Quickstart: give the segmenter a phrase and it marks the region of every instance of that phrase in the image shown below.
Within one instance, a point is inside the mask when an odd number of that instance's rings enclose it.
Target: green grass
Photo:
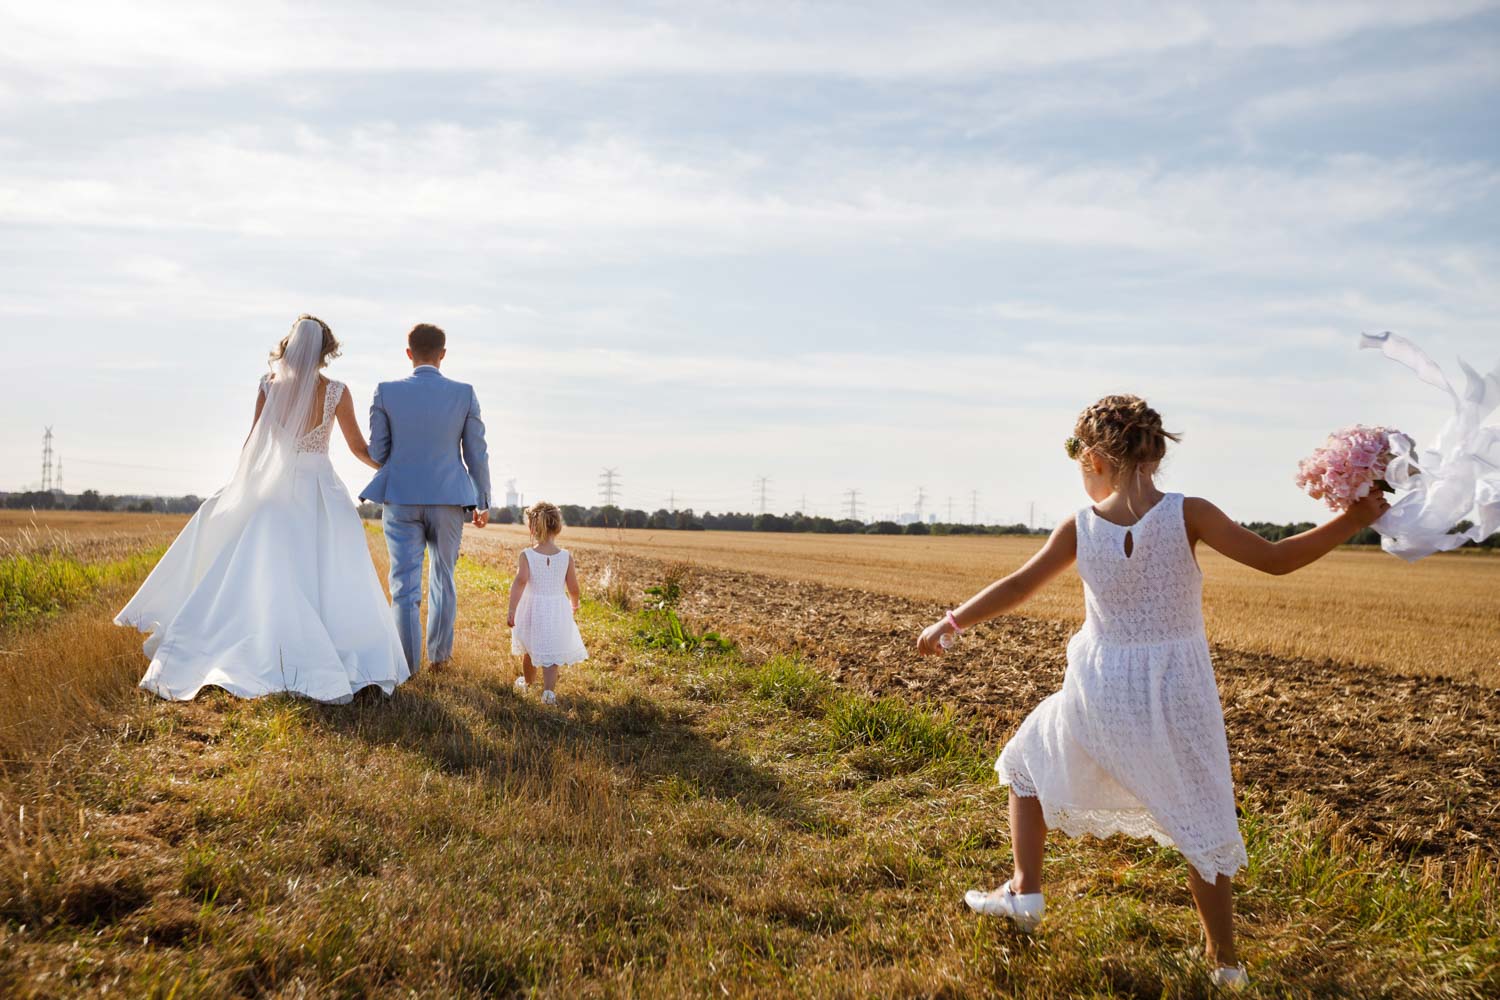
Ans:
[[[960,903],[964,888],[995,885],[1009,870],[1003,794],[988,767],[995,750],[941,709],[843,691],[803,658],[638,643],[643,614],[587,600],[579,619],[592,655],[587,667],[563,672],[560,711],[512,693],[503,624],[509,568],[461,561],[461,645],[449,671],[421,675],[391,698],[363,696],[344,708],[209,696],[185,707],[142,700],[116,726],[99,728],[0,789],[0,996],[64,996],[107,991],[133,996],[316,995],[1208,997],[1181,857],[1144,841],[1051,840],[1048,923],[1031,936],[971,916]],[[1495,870],[1410,865],[1350,842],[1328,811],[1307,800],[1273,812],[1251,788],[1242,799],[1251,866],[1238,892],[1242,951],[1263,996],[1483,996],[1500,989]]]
[[[87,563],[65,554],[40,553],[0,557],[0,631],[14,628],[57,613],[85,598],[102,587],[144,575],[160,557],[166,547],[159,547],[109,562]]]
[[[954,721],[951,709],[913,705],[893,696],[874,699],[851,693],[842,693],[830,700],[825,717],[828,742],[834,750],[850,755],[858,766],[877,774],[889,775],[909,772],[932,766],[952,767],[971,778],[980,778],[988,769],[988,762],[968,736]]]
[[[822,709],[831,687],[823,675],[798,657],[778,655],[748,669],[749,688],[754,697],[800,712],[816,712]]]

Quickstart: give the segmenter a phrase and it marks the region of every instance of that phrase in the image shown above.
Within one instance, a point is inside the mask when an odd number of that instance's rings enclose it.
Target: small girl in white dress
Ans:
[[[1015,876],[994,892],[969,891],[965,902],[977,913],[1006,917],[1025,929],[1035,928],[1043,915],[1042,864],[1047,830],[1058,827],[1069,835],[1125,833],[1179,848],[1189,863],[1189,883],[1207,939],[1206,953],[1216,985],[1239,986],[1248,981],[1236,958],[1232,920],[1232,877],[1248,862],[1237,824],[1226,735],[1201,612],[1201,575],[1193,550],[1199,541],[1237,561],[1268,573],[1283,574],[1309,565],[1379,518],[1388,506],[1378,491],[1322,526],[1273,544],[1242,527],[1206,500],[1158,491],[1152,479],[1174,435],[1164,430],[1159,415],[1137,396],[1107,396],[1081,413],[1066,452],[1080,464],[1085,491],[1095,503],[1056,528],[1041,550],[1018,570],[985,589],[926,629],[918,640],[919,653],[940,654],[950,636],[1015,608],[1075,560],[1084,585],[1086,620],[1068,646],[1068,663],[1061,690],[1045,699],[1023,722],[995,764],[1001,783],[1007,785]]]
[[[513,687],[522,694],[535,683],[537,667],[542,669],[544,685],[543,704],[556,704],[555,688],[559,666],[579,663],[589,658],[574,618],[580,602],[580,591],[574,562],[569,552],[556,546],[554,540],[565,526],[558,506],[543,500],[525,509],[526,521],[535,545],[522,551],[510,593],[508,624],[512,630],[512,654],[522,656],[522,675],[517,677]]]

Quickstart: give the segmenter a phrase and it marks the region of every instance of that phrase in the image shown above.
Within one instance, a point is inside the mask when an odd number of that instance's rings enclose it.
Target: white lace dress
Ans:
[[[1201,574],[1187,538],[1181,494],[1167,494],[1132,527],[1115,525],[1087,508],[1077,514],[1077,566],[1085,589],[1086,621],[1068,644],[1068,662],[1062,689],[1045,699],[1023,722],[995,764],[1000,779],[1015,794],[1039,798],[1048,826],[1074,836],[1123,834],[1177,847],[1201,877],[1212,883],[1220,874],[1232,876],[1248,863],[1238,828],[1225,729],[1201,612]]]
[[[528,564],[528,580],[517,609],[511,647],[513,656],[530,655],[534,666],[542,667],[574,664],[586,660],[588,655],[573,615],[570,598],[566,589],[566,576],[571,560],[571,554],[562,548],[551,556],[529,548],[521,554]]]
[[[336,407],[346,387],[331,380],[324,393],[322,420],[298,440],[292,487],[287,497],[259,504],[240,529],[227,537],[209,526],[219,495],[205,502],[115,621],[151,634],[144,647],[151,661],[140,686],[166,699],[188,700],[210,685],[244,698],[287,692],[326,702],[348,702],[359,689],[373,685],[388,693],[410,676],[389,606],[372,563],[364,530],[353,503],[329,461],[328,448]]]

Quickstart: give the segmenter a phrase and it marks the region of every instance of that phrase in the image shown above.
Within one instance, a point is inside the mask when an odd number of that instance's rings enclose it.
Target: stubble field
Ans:
[[[1211,641],[1246,652],[1377,668],[1400,676],[1442,676],[1500,688],[1500,558],[1486,553],[1458,553],[1407,564],[1376,549],[1345,548],[1286,578],[1265,576],[1201,547],[1198,555],[1205,577],[1205,616]],[[1024,537],[827,535],[723,532],[690,532],[569,528],[563,542],[581,552],[685,561],[704,569],[724,569],[909,599],[937,610],[949,607],[1023,563],[1041,546],[1041,539]],[[1018,613],[1023,617],[1073,623],[1082,620],[1082,591],[1075,573],[1057,578]],[[523,528],[493,525],[485,530],[519,545],[526,541]]]
[[[916,631],[940,609],[1025,559],[1035,541],[569,531],[561,540],[579,555],[590,662],[564,674],[558,711],[515,695],[504,614],[509,573],[526,536],[514,527],[467,531],[461,563],[459,634],[452,666],[342,708],[209,694],[186,706],[141,696],[139,637],[108,622],[184,519],[133,515],[0,515],[0,686],[0,990],[4,995],[283,996],[1209,996],[1176,852],[1122,839],[1051,841],[1049,923],[1034,936],[973,919],[958,901],[964,887],[993,884],[1008,870],[1003,795],[988,768],[1001,740],[1062,679],[1064,643],[1079,612],[1076,581],[1058,582],[1030,612],[980,628],[946,658],[919,661],[910,650]],[[1489,996],[1500,984],[1500,694],[1495,683],[1497,559],[1460,556],[1407,567],[1378,553],[1339,552],[1311,579],[1261,579],[1205,556],[1210,628],[1251,866],[1238,882],[1242,951],[1261,992],[1289,996]],[[669,579],[682,587],[675,614],[655,610],[646,589]],[[384,544],[371,524],[370,553],[383,574]]]

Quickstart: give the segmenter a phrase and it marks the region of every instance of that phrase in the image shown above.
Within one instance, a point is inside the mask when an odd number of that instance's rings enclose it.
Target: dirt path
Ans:
[[[1300,790],[1328,804],[1349,824],[1350,832],[1405,855],[1463,861],[1475,850],[1500,851],[1500,692],[1443,679],[1393,677],[1384,672],[1214,648],[1236,782],[1279,798]],[[946,658],[921,659],[912,652],[915,636],[940,609],[890,596],[727,570],[696,570],[683,605],[691,616],[756,651],[801,651],[844,684],[878,693],[897,693],[951,705],[993,739],[996,749],[1041,698],[1060,687],[1070,626],[1014,616],[984,627]],[[663,565],[636,557],[621,557],[619,568],[640,581],[659,578]]]

